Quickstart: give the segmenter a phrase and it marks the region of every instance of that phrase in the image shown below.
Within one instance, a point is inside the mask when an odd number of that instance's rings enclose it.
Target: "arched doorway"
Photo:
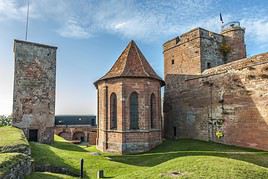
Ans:
[[[75,132],[73,135],[73,138],[71,139],[75,140],[79,140],[80,142],[84,142],[85,140],[85,136],[84,132],[78,131],[79,132]]]
[[[66,140],[70,140],[71,138],[71,133],[64,131],[63,131],[58,134],[58,135]]]

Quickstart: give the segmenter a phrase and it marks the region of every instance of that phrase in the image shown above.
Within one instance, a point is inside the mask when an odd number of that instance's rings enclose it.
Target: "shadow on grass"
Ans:
[[[79,146],[74,144],[73,145],[69,145],[72,143],[66,142],[56,141],[50,146],[52,146],[59,149],[71,151],[84,152],[86,152],[86,150],[85,150]]]
[[[67,149],[59,145],[65,145],[64,142],[60,142],[56,141],[53,145],[49,145],[32,142],[30,143],[32,151],[32,156],[34,160],[36,167],[37,165],[40,169],[40,166],[44,166],[43,169],[46,166],[61,167],[67,168],[70,173],[77,174],[78,176],[79,172],[79,169],[75,168],[67,163],[63,158],[55,153],[52,149],[55,148],[65,150],[71,151],[84,151],[80,148],[81,150],[77,149],[80,147],[73,145],[67,144],[67,145]],[[65,151],[61,152],[64,153]],[[57,173],[59,172],[54,172]]]
[[[174,141],[168,140],[162,144],[151,151],[146,153],[118,156],[108,156],[114,161],[119,162],[131,165],[144,166],[151,167],[167,161],[178,157],[195,156],[215,156],[234,159],[244,161],[268,168],[268,152],[245,148],[238,147],[219,144],[211,142],[207,142],[195,140],[190,140],[184,139],[186,140],[178,140]]]
[[[35,178],[44,179],[58,179],[67,178],[65,179],[69,178],[73,178],[73,177],[65,175],[56,174],[45,172],[34,172],[32,173],[28,176],[26,176],[26,179],[31,179]]]

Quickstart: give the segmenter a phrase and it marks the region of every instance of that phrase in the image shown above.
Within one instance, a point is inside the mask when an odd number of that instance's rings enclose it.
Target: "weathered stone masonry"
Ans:
[[[245,58],[245,47],[242,33],[245,31],[237,26],[228,30],[235,35],[234,40],[228,39],[232,50],[227,55],[224,60],[223,55],[217,45],[212,45],[213,48],[209,48],[210,42],[215,40],[207,38],[208,42],[202,45],[202,35],[196,43],[189,41],[183,49],[180,45],[173,48],[173,52],[166,48],[170,43],[164,44],[165,72],[165,80],[166,84],[165,91],[164,107],[165,135],[168,138],[191,138],[203,140],[209,140],[222,143],[268,150],[268,53],[259,55],[249,58]],[[207,30],[197,29],[188,33],[189,36],[192,32],[210,34]],[[208,69],[206,64],[209,60],[212,68]],[[171,62],[172,58],[175,59],[175,66]],[[226,37],[217,34],[221,39]],[[185,62],[190,64],[188,65],[183,66]],[[234,30],[238,31],[238,37]],[[217,133],[223,135],[217,137]],[[219,41],[226,41],[226,38]]]
[[[29,140],[36,140],[42,143],[51,143],[53,140],[54,114],[55,116],[55,98],[56,64],[56,51],[57,47],[48,46],[46,45],[23,41],[15,40],[14,43],[15,65],[14,83],[13,116],[13,125],[22,129]]]

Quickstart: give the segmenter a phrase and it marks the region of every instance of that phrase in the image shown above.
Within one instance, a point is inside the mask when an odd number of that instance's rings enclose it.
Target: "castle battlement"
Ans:
[[[170,40],[163,44],[163,48],[165,71],[165,76],[168,74],[177,74],[200,75],[204,70],[247,57],[246,56],[246,49],[244,41],[244,35],[245,29],[240,27],[240,23],[230,23],[228,27],[227,25],[220,34],[198,27],[187,32]]]
[[[198,28],[195,28],[174,38],[173,39],[169,40],[163,44],[163,50],[164,52],[169,50],[175,47],[182,45],[198,38],[204,38],[211,39],[211,38],[215,39],[219,41],[221,41],[223,37],[224,36],[215,32],[210,31],[200,27],[196,27]]]

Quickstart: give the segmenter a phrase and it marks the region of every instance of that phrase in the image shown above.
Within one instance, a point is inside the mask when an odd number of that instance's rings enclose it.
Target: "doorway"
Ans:
[[[29,141],[38,142],[38,130],[36,129],[30,129],[29,132]]]

